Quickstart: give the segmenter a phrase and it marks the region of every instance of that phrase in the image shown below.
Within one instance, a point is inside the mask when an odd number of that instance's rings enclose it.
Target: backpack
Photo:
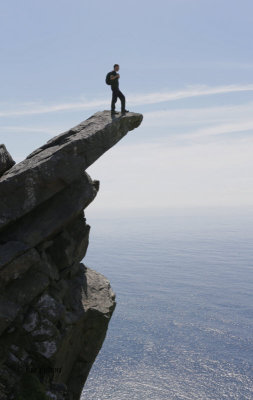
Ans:
[[[110,80],[111,71],[107,73],[105,81],[107,85],[111,85],[112,83],[111,78]]]

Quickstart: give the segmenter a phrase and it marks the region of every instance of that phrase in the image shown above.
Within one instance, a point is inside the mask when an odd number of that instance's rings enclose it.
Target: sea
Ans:
[[[198,400],[253,399],[253,208],[196,208],[186,209],[170,209],[155,211],[142,210],[99,214],[86,212],[87,223],[91,225],[90,242],[87,254],[83,262],[108,278],[116,295],[117,306],[111,320],[103,346],[92,368],[82,393],[81,400]]]

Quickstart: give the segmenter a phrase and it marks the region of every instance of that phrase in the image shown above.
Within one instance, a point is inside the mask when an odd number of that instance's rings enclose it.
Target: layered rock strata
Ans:
[[[87,251],[90,227],[87,223],[83,210],[93,201],[99,189],[99,181],[92,180],[85,170],[105,152],[114,145],[128,132],[139,126],[143,118],[141,114],[131,113],[112,118],[109,110],[97,113],[73,128],[55,137],[29,155],[25,160],[16,165],[4,146],[0,145],[0,229],[0,400],[26,400],[26,393],[38,391],[40,398],[50,398],[58,400],[78,400],[91,367],[104,341],[109,321],[115,307],[115,296],[107,279],[103,276],[81,263]]]

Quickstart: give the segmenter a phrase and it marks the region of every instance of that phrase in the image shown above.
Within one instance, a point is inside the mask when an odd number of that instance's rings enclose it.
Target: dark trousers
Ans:
[[[112,96],[111,107],[111,111],[115,111],[115,103],[117,102],[117,98],[119,98],[121,101],[121,111],[124,111],[125,109],[125,97],[122,92],[118,89],[112,89]]]

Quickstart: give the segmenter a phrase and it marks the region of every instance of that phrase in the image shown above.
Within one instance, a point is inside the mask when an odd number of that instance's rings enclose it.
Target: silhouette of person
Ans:
[[[114,69],[111,73],[110,75],[111,83],[112,96],[111,105],[111,114],[113,115],[117,113],[115,110],[115,105],[117,101],[117,98],[119,98],[121,102],[121,113],[124,114],[129,111],[125,109],[125,97],[123,93],[119,90],[119,81],[120,75],[116,72],[118,72],[120,67],[119,66],[118,64],[114,64]]]

